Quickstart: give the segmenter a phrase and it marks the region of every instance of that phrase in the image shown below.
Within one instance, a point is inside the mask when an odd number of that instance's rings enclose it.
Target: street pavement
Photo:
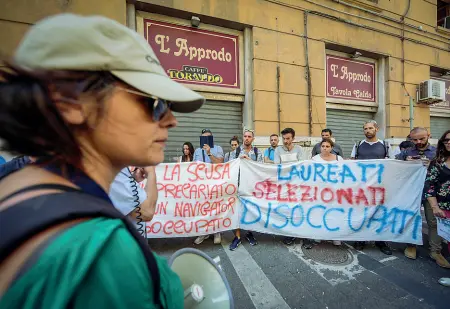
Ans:
[[[150,246],[157,253],[168,258],[177,250],[186,247],[193,247],[201,250],[213,258],[220,257],[220,264],[229,281],[235,301],[235,309],[280,309],[319,308],[326,309],[343,308],[347,309],[360,308],[388,309],[403,308],[435,308],[450,309],[450,288],[441,286],[438,282],[439,277],[450,276],[450,270],[441,268],[428,256],[428,244],[424,234],[424,245],[418,248],[418,260],[411,260],[404,257],[403,253],[404,245],[392,243],[393,256],[383,255],[375,246],[369,244],[362,252],[356,251],[351,247],[351,241],[338,248],[329,243],[322,242],[310,251],[301,248],[301,240],[297,240],[293,246],[284,245],[280,236],[254,233],[259,245],[251,246],[244,238],[241,245],[236,251],[230,251],[228,247],[233,237],[232,231],[223,233],[222,245],[214,245],[211,237],[198,246],[193,244],[193,238],[148,239]],[[445,243],[444,255],[449,258]]]

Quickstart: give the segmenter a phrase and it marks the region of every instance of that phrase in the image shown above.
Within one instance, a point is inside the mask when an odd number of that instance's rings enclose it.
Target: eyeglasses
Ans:
[[[155,122],[160,121],[167,113],[170,109],[172,104],[171,103],[167,101],[153,96],[149,96],[149,95],[142,92],[136,91],[129,89],[121,87],[116,87],[117,89],[133,94],[143,97],[144,101],[148,108],[151,113],[152,117]]]
[[[443,140],[444,145],[445,144],[450,143],[450,139],[447,139],[447,138]]]

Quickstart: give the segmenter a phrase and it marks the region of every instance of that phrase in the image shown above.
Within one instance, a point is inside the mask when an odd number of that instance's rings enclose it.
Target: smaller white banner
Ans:
[[[450,219],[438,218],[437,219],[437,225],[438,235],[445,239],[445,240],[450,241]]]
[[[155,216],[151,222],[146,222],[147,238],[163,238],[197,236],[210,234],[238,228],[239,221],[238,200],[238,187],[239,159],[223,164],[211,164],[200,162],[174,163],[162,164],[156,167],[158,199]]]

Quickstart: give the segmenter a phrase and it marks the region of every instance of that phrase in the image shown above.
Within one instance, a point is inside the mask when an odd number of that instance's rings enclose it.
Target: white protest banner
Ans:
[[[269,165],[259,164],[249,160],[241,160],[240,182],[239,193],[242,206],[240,210],[240,228],[265,233],[326,240],[379,240],[417,244],[422,244],[422,222],[420,213],[421,197],[427,168],[418,163],[393,160],[376,160],[329,162],[323,163],[307,161],[286,165]]]
[[[211,234],[227,230],[238,228],[238,199],[237,195],[238,187],[239,159],[225,164],[211,164],[199,162],[175,163],[161,164],[156,167],[158,198],[155,216],[151,222],[146,222],[147,238],[162,237],[181,237]]]
[[[437,216],[437,229],[438,235],[445,239],[445,240],[450,241],[450,219],[442,218],[438,218]]]

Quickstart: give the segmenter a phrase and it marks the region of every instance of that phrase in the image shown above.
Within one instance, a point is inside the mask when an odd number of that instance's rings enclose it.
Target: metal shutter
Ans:
[[[444,133],[446,131],[450,129],[450,118],[442,117],[430,117],[430,122],[431,132],[432,138],[437,139],[439,139]]]
[[[193,113],[186,114],[178,113],[174,113],[178,121],[178,127],[169,130],[169,140],[165,152],[165,162],[174,162],[182,153],[182,146],[184,142],[191,142],[196,150],[199,146],[199,137],[203,129],[207,128],[212,131],[214,138],[214,143],[219,145],[223,148],[225,152],[229,151],[229,140],[235,135],[242,137],[242,103],[237,102],[207,101],[199,110]]]
[[[331,129],[336,142],[341,146],[344,153],[344,158],[350,158],[352,149],[355,143],[365,138],[363,131],[363,123],[374,118],[374,114],[370,112],[355,111],[347,110],[339,110],[327,109],[327,128]]]

